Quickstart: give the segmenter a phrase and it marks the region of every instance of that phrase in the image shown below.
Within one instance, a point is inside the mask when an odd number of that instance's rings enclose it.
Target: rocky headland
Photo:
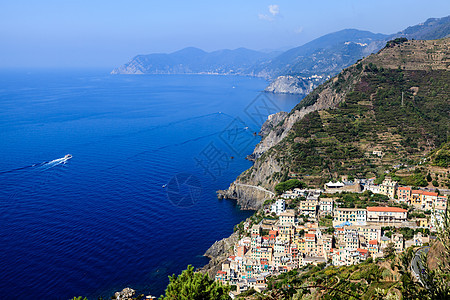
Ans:
[[[310,93],[316,87],[322,83],[327,79],[329,79],[329,76],[314,75],[307,77],[287,75],[285,76],[279,76],[266,87],[265,91],[273,93],[290,94],[295,94],[306,95]]]
[[[418,72],[449,71],[449,48],[450,38],[438,40],[426,41],[407,41],[383,49],[378,53],[368,57],[350,67],[321,85],[301,101],[290,113],[282,112],[269,116],[267,120],[263,125],[260,133],[263,137],[261,141],[255,148],[250,158],[255,163],[251,168],[245,171],[225,190],[218,191],[218,197],[222,198],[235,199],[242,209],[259,210],[263,205],[264,201],[273,197],[274,188],[279,180],[274,179],[274,174],[287,174],[288,169],[282,155],[277,155],[286,152],[286,138],[295,130],[295,126],[310,113],[319,112],[319,116],[330,117],[325,111],[340,109],[341,106],[345,107],[345,102],[348,97],[355,96],[355,88],[369,91],[367,82],[369,77],[374,75],[372,69],[383,68],[393,70],[404,70],[413,76]],[[231,245],[233,241],[237,239],[236,232],[231,237],[218,241],[204,254],[212,259],[209,264],[202,269],[210,275],[219,268],[221,263],[232,253]],[[373,100],[375,94],[363,95],[364,99],[356,104],[365,107],[374,107],[368,102]],[[306,142],[316,137],[305,138],[293,137],[293,143]],[[436,77],[442,77],[446,74],[436,73]],[[416,88],[414,95],[418,93]]]

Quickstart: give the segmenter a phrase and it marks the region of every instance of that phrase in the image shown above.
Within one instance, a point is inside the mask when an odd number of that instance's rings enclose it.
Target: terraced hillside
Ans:
[[[337,76],[320,86],[310,94],[279,123],[267,135],[255,150],[254,157],[259,157],[251,168],[238,177],[237,182],[262,186],[272,190],[274,185],[286,178],[298,178],[312,185],[318,186],[326,181],[344,174],[365,177],[379,174],[399,163],[414,164],[434,149],[446,142],[450,123],[450,87],[449,38],[432,41],[399,41],[344,70]],[[225,196],[238,198],[243,196],[233,183]],[[255,208],[260,206],[261,199],[254,199]],[[372,154],[375,149],[382,152],[381,156]]]

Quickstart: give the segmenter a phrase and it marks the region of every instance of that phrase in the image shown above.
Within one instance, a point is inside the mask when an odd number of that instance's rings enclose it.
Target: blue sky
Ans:
[[[2,0],[0,4],[0,68],[23,67],[99,67],[112,68],[125,62],[137,54],[144,54],[156,52],[170,52],[189,46],[199,47],[207,51],[228,48],[246,47],[252,49],[284,49],[301,45],[324,34],[347,28],[353,28],[380,33],[394,33],[432,17],[443,17],[450,13],[450,1],[383,0],[371,1],[366,0],[294,1],[237,0],[219,1],[186,0],[182,1],[130,0],[125,1],[103,0],[50,0],[30,1],[18,0],[10,1]]]

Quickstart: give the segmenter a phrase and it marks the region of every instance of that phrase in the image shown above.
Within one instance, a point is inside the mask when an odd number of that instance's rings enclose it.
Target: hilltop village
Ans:
[[[410,247],[427,245],[441,222],[447,206],[448,199],[447,195],[442,195],[437,191],[430,191],[426,189],[415,189],[409,186],[401,186],[389,177],[385,177],[381,184],[374,184],[375,178],[349,181],[344,177],[342,181],[326,183],[322,189],[307,189],[295,188],[284,192],[277,197],[266,201],[263,208],[252,217],[236,226],[235,231],[239,231],[239,241],[233,246],[234,254],[221,264],[221,269],[215,276],[215,280],[237,287],[229,295],[233,297],[252,288],[260,293],[267,288],[266,279],[271,276],[276,275],[311,264],[342,266],[358,264],[367,260],[377,260]]]

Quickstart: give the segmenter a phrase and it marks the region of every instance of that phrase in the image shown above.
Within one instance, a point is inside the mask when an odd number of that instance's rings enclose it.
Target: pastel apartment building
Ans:
[[[422,209],[425,210],[432,210],[434,206],[434,205],[437,201],[438,194],[434,192],[430,192],[424,191],[422,194],[421,205],[422,203]]]
[[[398,185],[397,182],[396,182],[391,179],[392,178],[387,176],[385,178],[380,186],[380,190],[379,193],[387,196],[391,198],[392,200],[396,194],[397,189]]]
[[[315,218],[317,214],[318,202],[318,200],[314,199],[305,199],[307,200],[300,201],[299,208],[299,213],[303,215],[309,216],[311,218]]]
[[[401,208],[395,207],[367,207],[367,222],[380,223],[385,224],[400,223],[406,221],[407,217],[407,210]]]
[[[332,198],[321,198],[319,201],[319,208],[320,214],[325,215],[332,215],[333,213],[334,203],[334,199]]]
[[[412,188],[410,187],[398,187],[397,192],[398,201],[401,202],[409,202],[411,197]]]
[[[335,208],[333,223],[333,225],[338,225],[345,222],[356,223],[361,224],[365,224],[367,219],[367,213],[366,209],[352,208]]]
[[[271,208],[271,212],[277,214],[275,215],[279,215],[285,211],[285,200],[283,199],[279,199],[273,204],[272,204]]]
[[[412,205],[416,208],[421,209],[422,203],[422,197],[423,191],[419,190],[412,190],[411,193],[410,201],[410,205]]]

